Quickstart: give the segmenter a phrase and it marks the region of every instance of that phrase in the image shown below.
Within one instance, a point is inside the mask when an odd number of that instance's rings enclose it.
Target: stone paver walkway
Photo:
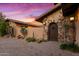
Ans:
[[[7,38],[3,38],[1,39],[0,40],[0,56],[62,56],[60,55],[65,56],[70,56],[75,55],[73,56],[79,55],[79,53],[74,53],[67,51],[66,51],[59,49],[59,45],[58,42],[54,42],[52,41],[39,43],[35,42],[31,42],[29,43],[24,40],[20,39],[15,39]]]

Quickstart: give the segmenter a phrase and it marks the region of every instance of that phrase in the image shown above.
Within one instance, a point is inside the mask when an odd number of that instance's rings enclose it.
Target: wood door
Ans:
[[[50,23],[48,29],[48,40],[51,41],[58,41],[58,28],[57,24],[53,22],[54,23]]]

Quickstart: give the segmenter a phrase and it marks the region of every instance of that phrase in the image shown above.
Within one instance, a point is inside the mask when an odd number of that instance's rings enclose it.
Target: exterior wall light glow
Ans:
[[[74,17],[70,17],[70,21],[73,21],[74,19]]]
[[[45,24],[45,22],[42,23]]]

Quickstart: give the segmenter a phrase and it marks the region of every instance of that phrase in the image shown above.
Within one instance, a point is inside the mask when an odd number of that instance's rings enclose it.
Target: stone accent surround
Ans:
[[[47,24],[45,24],[46,35],[45,33],[45,40],[46,38],[48,35],[47,36],[48,28],[49,24],[53,22],[57,23],[58,27],[58,41],[59,41],[63,42],[64,40],[64,36],[65,38],[64,33],[64,27],[63,26],[64,22],[64,18],[62,13],[62,9],[61,9],[56,12],[52,14],[45,18],[43,19],[46,19],[42,22]]]

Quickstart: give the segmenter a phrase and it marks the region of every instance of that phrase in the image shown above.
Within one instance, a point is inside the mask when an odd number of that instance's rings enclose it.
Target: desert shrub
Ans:
[[[48,40],[40,39],[41,40],[37,39],[37,41],[36,39],[37,43],[48,42]]]
[[[8,27],[6,26],[8,26],[6,22],[2,20],[0,20],[0,36],[3,36],[7,34],[7,31],[6,31]]]
[[[5,22],[5,17],[0,11],[0,36],[3,36],[8,32],[6,31],[7,29],[8,24]]]
[[[26,41],[31,42],[37,42],[38,43],[47,42],[47,40],[44,40],[40,39],[40,40],[36,38],[32,37],[28,37],[27,39],[26,37]]]
[[[26,37],[26,41],[31,42],[35,42],[36,40],[36,39],[32,37],[28,37],[27,39]]]
[[[62,49],[66,49],[67,48],[67,44],[61,44],[60,47]]]
[[[37,42],[38,43],[42,43],[43,41],[38,39]]]
[[[74,52],[79,52],[79,48],[78,45],[74,44],[62,44],[61,43],[60,48],[64,50],[68,50]]]

